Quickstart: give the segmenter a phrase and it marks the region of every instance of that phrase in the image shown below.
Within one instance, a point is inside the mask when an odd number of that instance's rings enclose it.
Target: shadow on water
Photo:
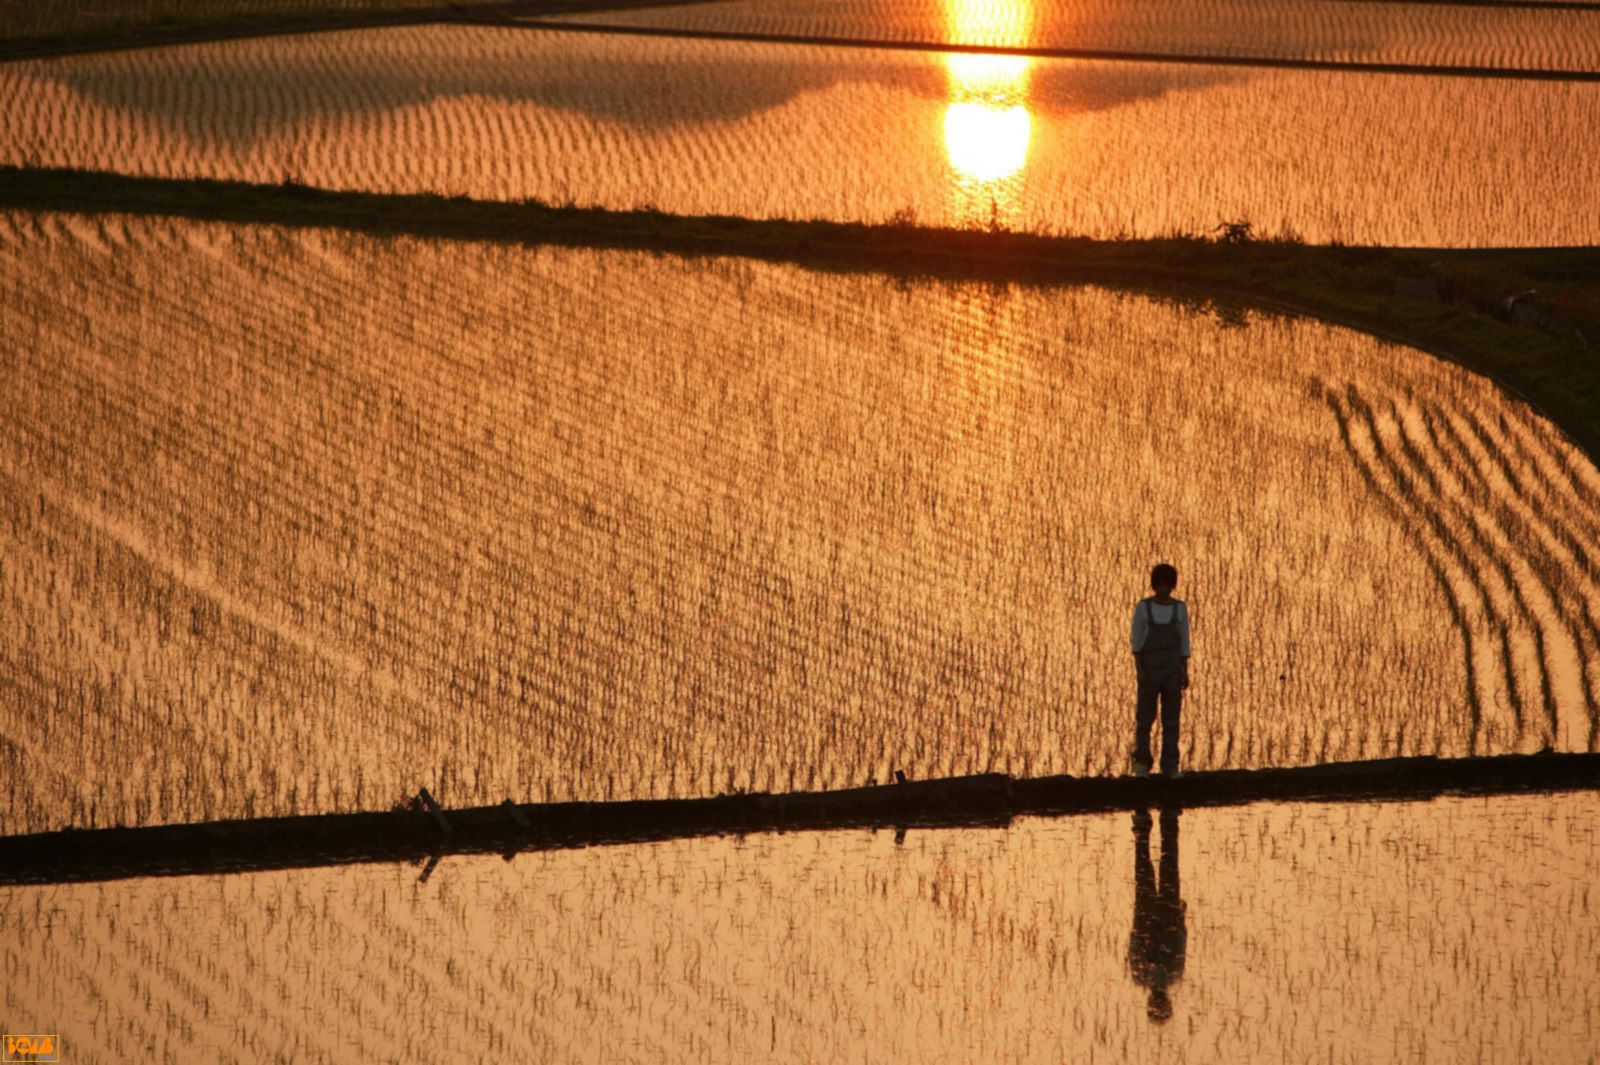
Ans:
[[[1179,865],[1179,820],[1182,809],[1176,805],[1163,805],[1160,811],[1159,877],[1151,858],[1152,813],[1146,808],[1133,813],[1135,902],[1128,951],[1128,966],[1134,982],[1148,990],[1147,1014],[1153,1023],[1166,1023],[1174,1013],[1169,988],[1183,977],[1187,943],[1186,905],[1181,896]]]
[[[388,115],[450,101],[488,101],[501,106],[532,106],[643,130],[693,129],[734,122],[843,85],[870,84],[906,100],[944,100],[949,94],[948,74],[939,55],[882,56],[765,50],[761,46],[709,41],[688,48],[647,40],[514,37],[477,53],[473,28],[430,44],[414,41],[397,44],[374,35],[367,46],[349,43],[332,59],[316,39],[239,43],[229,52],[177,48],[133,61],[115,55],[41,67],[33,76],[52,81],[108,112],[135,112],[156,128],[213,147],[248,144],[314,123]],[[1191,92],[1252,76],[1247,72],[1199,68],[1040,62],[1031,75],[1028,106],[1042,114],[1073,114],[1109,110],[1179,92]],[[175,97],[172,84],[200,87]],[[227,121],[211,120],[217,110],[227,110]]]

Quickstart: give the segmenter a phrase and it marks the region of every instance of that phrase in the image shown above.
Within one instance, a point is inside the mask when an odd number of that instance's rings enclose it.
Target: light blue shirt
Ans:
[[[1183,601],[1174,599],[1171,603],[1164,605],[1156,602],[1152,599],[1141,600],[1135,607],[1132,622],[1131,645],[1134,653],[1140,652],[1148,635],[1149,627],[1144,603],[1148,602],[1154,624],[1163,625],[1171,622],[1176,611],[1181,656],[1187,657],[1191,655],[1189,618],[1186,605]]]

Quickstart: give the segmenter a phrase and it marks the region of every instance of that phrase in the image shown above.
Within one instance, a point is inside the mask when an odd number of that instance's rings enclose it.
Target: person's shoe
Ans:
[[[1176,780],[1181,778],[1183,774],[1180,769],[1173,767],[1172,769],[1162,769],[1162,776],[1168,780]]]
[[[1149,762],[1136,758],[1133,760],[1132,771],[1134,776],[1138,778],[1146,778],[1150,775],[1151,765]]]

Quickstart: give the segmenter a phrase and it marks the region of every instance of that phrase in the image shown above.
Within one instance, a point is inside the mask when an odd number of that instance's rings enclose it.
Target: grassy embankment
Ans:
[[[1202,771],[1178,779],[1062,776],[1022,779],[994,773],[808,793],[723,795],[705,798],[494,805],[443,810],[422,800],[386,811],[321,814],[88,830],[74,829],[0,838],[0,885],[65,883],[147,876],[199,875],[377,862],[437,860],[446,855],[536,851],[723,835],[859,828],[889,829],[1006,826],[1016,817],[1103,813],[1169,805],[1185,808],[1235,806],[1259,802],[1426,801],[1448,794],[1493,795],[1593,790],[1600,782],[1600,754],[1545,754],[1446,759],[1427,756],[1270,769]]]
[[[378,234],[634,249],[682,255],[733,254],[839,270],[1024,283],[1099,283],[1215,305],[1224,316],[1241,307],[1314,315],[1434,352],[1499,381],[1553,419],[1590,455],[1600,457],[1600,248],[1547,250],[1418,250],[1315,246],[1276,241],[1223,242],[1195,237],[1108,241],[985,230],[949,230],[904,223],[869,224],[677,216],[648,210],[625,211],[313,189],[304,186],[141,178],[94,172],[0,167],[0,206],[23,209],[164,215],[244,223],[334,227]],[[1509,314],[1506,298],[1531,290],[1540,293]]]

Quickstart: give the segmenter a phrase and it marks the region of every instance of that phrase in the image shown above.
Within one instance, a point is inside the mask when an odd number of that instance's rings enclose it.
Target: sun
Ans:
[[[963,101],[949,104],[945,113],[944,131],[947,155],[953,168],[964,176],[980,182],[998,181],[1019,171],[1025,163],[1032,130],[1032,117],[1027,109],[1019,104],[1008,106],[996,106],[980,101]]]
[[[1026,105],[1030,60],[1023,56],[982,53],[952,53],[944,57],[951,91],[943,125],[946,150],[952,169],[964,180],[988,185],[1010,177],[1025,167],[1034,122]],[[970,46],[1008,46],[1027,42],[1032,16],[1029,0],[948,0],[947,27],[953,42]]]

